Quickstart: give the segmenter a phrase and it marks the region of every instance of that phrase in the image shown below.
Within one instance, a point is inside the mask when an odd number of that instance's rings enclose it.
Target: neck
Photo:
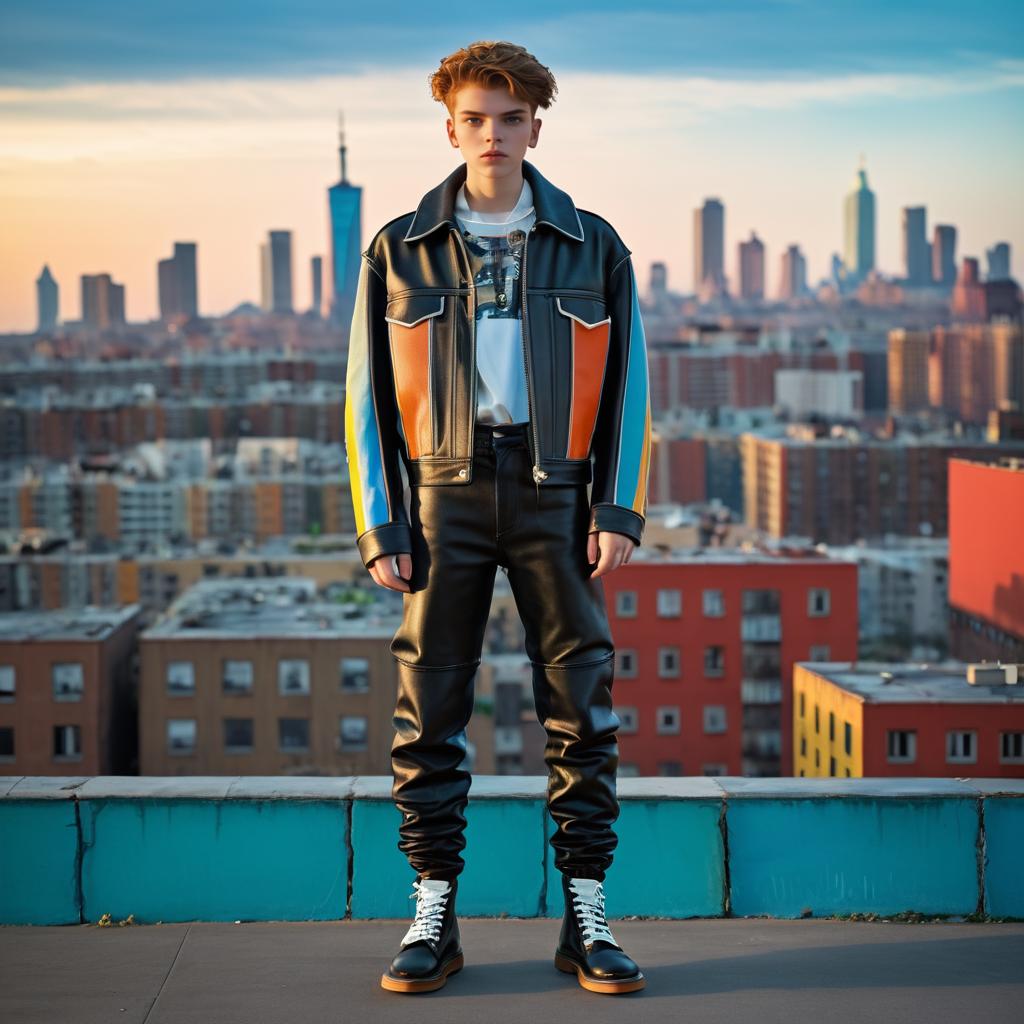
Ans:
[[[474,174],[472,167],[468,167],[465,185],[466,200],[471,210],[486,213],[499,213],[513,209],[522,191],[524,179],[521,166],[516,173],[494,178]]]

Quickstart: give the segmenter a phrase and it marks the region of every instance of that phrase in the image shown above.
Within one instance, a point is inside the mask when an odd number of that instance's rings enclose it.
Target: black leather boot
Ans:
[[[557,968],[568,973],[576,973],[580,985],[588,990],[603,993],[623,993],[645,988],[646,982],[636,963],[624,952],[612,935],[604,914],[604,896],[602,882],[587,878],[572,878],[562,873],[565,914],[554,962]]]
[[[458,880],[446,881],[427,878],[413,882],[417,904],[415,918],[402,940],[400,952],[394,957],[389,968],[381,977],[381,987],[398,992],[418,992],[436,990],[445,985],[448,976],[464,967],[458,923],[454,906]]]

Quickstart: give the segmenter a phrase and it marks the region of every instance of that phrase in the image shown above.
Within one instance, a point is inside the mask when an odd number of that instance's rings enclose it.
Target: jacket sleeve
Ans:
[[[359,553],[366,568],[376,557],[412,551],[410,529],[400,468],[400,436],[386,320],[386,285],[383,277],[368,253],[362,253],[348,348],[345,395],[345,444]]]
[[[589,532],[610,531],[627,535],[639,546],[642,540],[647,508],[647,488],[651,443],[651,415],[646,344],[632,260],[628,252],[612,270],[606,288],[606,303],[611,322],[605,381],[599,406],[592,448],[594,466]]]

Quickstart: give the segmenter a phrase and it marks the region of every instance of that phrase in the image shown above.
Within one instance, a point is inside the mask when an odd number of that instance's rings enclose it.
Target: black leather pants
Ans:
[[[556,868],[568,875],[603,879],[618,840],[612,827],[619,813],[616,789],[618,719],[612,707],[614,652],[600,578],[590,579],[587,559],[588,485],[535,486],[524,426],[495,427],[477,424],[472,479],[468,485],[413,486],[409,497],[413,544],[411,592],[403,595],[404,619],[391,644],[399,672],[392,752],[393,798],[402,815],[398,846],[420,877],[453,879],[463,871],[465,809],[472,776],[462,765],[466,749],[466,728],[474,706],[474,687],[498,564],[504,565],[525,630],[538,718],[548,732],[544,757],[549,771],[547,804],[557,830],[551,838]]]

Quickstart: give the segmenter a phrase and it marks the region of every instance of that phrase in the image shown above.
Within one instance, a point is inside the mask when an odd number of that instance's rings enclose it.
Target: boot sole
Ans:
[[[646,984],[643,974],[639,973],[634,977],[626,979],[607,981],[596,979],[587,974],[583,967],[562,954],[556,953],[554,963],[558,970],[568,973],[576,973],[579,984],[585,989],[604,994],[614,994],[639,990],[644,988]]]
[[[393,976],[387,971],[381,977],[381,987],[387,990],[406,993],[413,993],[437,990],[445,985],[449,975],[457,972],[464,967],[464,955],[460,952],[457,956],[447,961],[442,965],[438,974],[427,978],[407,979]]]

